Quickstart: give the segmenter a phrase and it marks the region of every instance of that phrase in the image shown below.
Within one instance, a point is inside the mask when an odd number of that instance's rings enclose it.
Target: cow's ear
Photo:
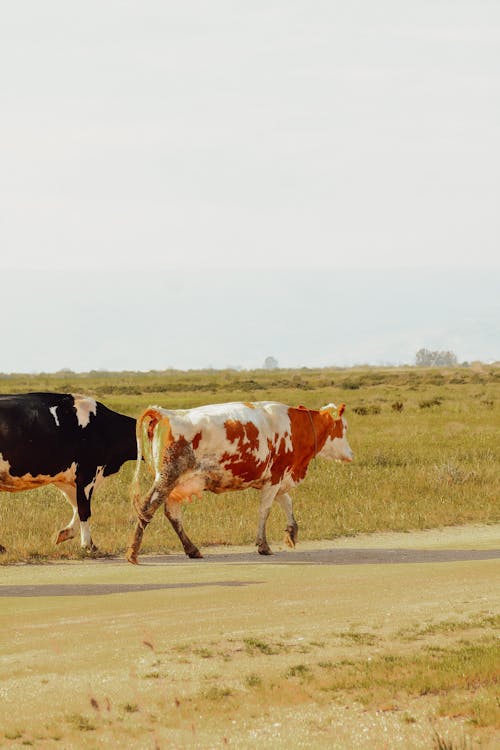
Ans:
[[[345,404],[341,404],[339,408],[335,404],[331,403],[320,409],[320,413],[328,413],[334,420],[340,418],[343,413],[345,409]]]
[[[327,413],[335,419],[337,416],[337,407],[334,403],[330,403],[320,408],[320,413]]]

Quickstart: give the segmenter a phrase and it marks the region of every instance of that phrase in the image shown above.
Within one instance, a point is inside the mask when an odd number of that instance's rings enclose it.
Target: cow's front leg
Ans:
[[[198,549],[186,534],[183,528],[182,517],[182,507],[180,501],[173,500],[169,497],[164,507],[166,517],[167,517],[178,536],[183,546],[186,555],[190,558],[202,558],[203,556]]]
[[[86,551],[93,553],[98,551],[97,547],[95,546],[91,537],[90,527],[91,505],[91,500],[93,488],[93,484],[86,487],[78,480],[76,490],[78,514],[80,522],[81,548]]]
[[[266,536],[266,524],[272,504],[277,494],[278,488],[274,486],[270,486],[263,489],[261,495],[260,513],[257,536],[256,543],[260,555],[272,555],[273,553],[268,544]]]
[[[92,493],[92,489],[86,490],[80,483],[77,488],[73,486],[67,486],[58,488],[73,507],[73,515],[70,523],[59,531],[56,540],[56,545],[76,537],[76,527],[78,520],[80,523],[80,527],[81,545],[82,549],[95,553],[97,549],[92,540],[90,530],[90,524],[88,520],[90,517],[90,501]],[[80,502],[78,499],[80,495]]]
[[[285,535],[285,543],[294,549],[297,539],[298,533],[298,525],[294,516],[292,500],[289,494],[285,492],[277,494],[276,499],[280,504],[284,511],[287,519],[287,525]]]
[[[156,511],[164,499],[164,493],[155,483],[142,502],[136,506],[138,519],[135,530],[126,554],[126,559],[133,564],[138,564],[138,553],[141,547],[144,530],[151,521]]]

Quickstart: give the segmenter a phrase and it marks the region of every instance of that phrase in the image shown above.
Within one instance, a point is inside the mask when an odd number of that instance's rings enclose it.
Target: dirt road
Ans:
[[[359,701],[314,697],[306,680],[286,677],[349,661],[412,653],[426,644],[438,649],[455,638],[479,636],[480,624],[500,612],[500,525],[403,534],[387,534],[302,544],[293,552],[275,544],[276,555],[264,559],[248,548],[204,550],[204,560],[189,560],[182,555],[141,558],[140,567],[110,559],[40,565],[16,565],[0,568],[0,747],[43,747],[204,748],[225,746],[273,748],[310,747],[339,748],[430,747],[434,730],[454,739],[472,731],[463,718],[438,715],[436,698],[430,696],[377,711],[365,709]],[[254,685],[280,686],[260,705]],[[480,734],[481,747],[494,747],[498,738],[490,729]],[[454,621],[454,630],[442,626]]]

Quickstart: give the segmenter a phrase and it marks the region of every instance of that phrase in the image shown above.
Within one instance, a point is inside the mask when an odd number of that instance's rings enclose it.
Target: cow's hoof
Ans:
[[[91,557],[94,558],[103,556],[103,552],[102,554],[99,549],[92,543],[90,547],[81,547],[81,552],[83,556]]]
[[[57,545],[70,539],[74,538],[74,533],[72,529],[68,529],[67,528],[60,530],[56,539],[56,545]]]
[[[260,545],[258,548],[258,553],[261,555],[272,555],[274,554],[268,545]]]
[[[133,550],[129,549],[127,552],[126,556],[126,560],[130,563],[136,565],[138,565],[138,559],[137,555]]]
[[[2,545],[0,543],[0,554],[4,553],[6,552],[6,548]]]
[[[285,542],[290,548],[295,548],[298,535],[298,527],[295,523],[294,525],[290,525],[286,527],[285,532]]]
[[[200,559],[204,558],[200,551],[196,548],[193,549],[188,551],[186,551],[187,556],[192,559]]]

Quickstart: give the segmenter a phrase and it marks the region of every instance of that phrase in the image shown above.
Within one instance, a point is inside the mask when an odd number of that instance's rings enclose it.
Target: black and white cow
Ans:
[[[52,484],[59,488],[74,508],[71,522],[58,533],[56,544],[75,537],[75,524],[80,520],[81,547],[95,551],[90,532],[91,500],[93,492],[103,478],[117,472],[125,461],[136,458],[137,453],[135,427],[137,420],[111,410],[88,396],[53,393],[30,393],[14,395],[0,395],[0,491],[17,492]],[[0,544],[0,551],[6,550]]]

